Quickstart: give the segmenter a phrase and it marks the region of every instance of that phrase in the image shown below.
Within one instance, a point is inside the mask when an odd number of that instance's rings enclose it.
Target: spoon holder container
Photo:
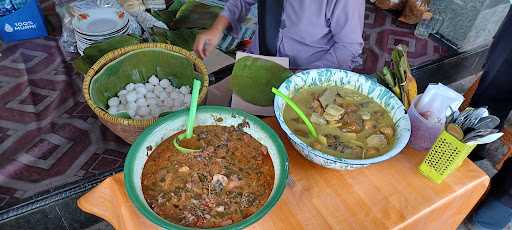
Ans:
[[[419,167],[419,172],[435,183],[440,183],[451,173],[457,169],[476,146],[476,145],[467,144],[462,142],[444,130],[437,138],[434,144]]]

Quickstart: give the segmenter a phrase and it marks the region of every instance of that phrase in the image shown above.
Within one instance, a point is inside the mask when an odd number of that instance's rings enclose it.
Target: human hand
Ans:
[[[221,30],[213,29],[213,28],[208,30],[197,35],[196,38],[193,49],[195,53],[201,57],[202,59],[206,58],[211,51],[216,48],[222,37],[222,32]]]

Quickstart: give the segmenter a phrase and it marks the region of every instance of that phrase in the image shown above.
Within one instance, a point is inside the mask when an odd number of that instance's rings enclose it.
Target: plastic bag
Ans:
[[[147,7],[143,4],[141,0],[119,0],[119,4],[131,15],[135,17],[136,21],[140,24],[145,31],[150,31],[148,30],[152,27],[158,27],[166,29],[168,29],[168,27],[162,22],[153,17],[153,16],[145,11]]]
[[[59,44],[62,50],[68,52],[77,52],[75,36],[74,31],[72,24],[73,18],[80,13],[87,10],[100,7],[110,7],[122,9],[124,8],[115,0],[55,0],[56,4],[56,10],[61,18],[62,22],[62,32],[61,36],[59,40]],[[140,26],[137,21],[132,15],[128,14],[129,24],[128,33],[131,34],[141,35],[142,31]]]
[[[425,117],[424,118],[432,122],[441,121],[452,111],[457,111],[464,99],[464,97],[452,89],[440,83],[436,84],[430,84],[425,91],[416,105],[416,110]],[[429,116],[426,116],[423,114],[427,114]]]
[[[74,35],[74,30],[72,26],[72,20],[73,18],[71,13],[67,12],[68,8],[65,7],[68,1],[64,0],[57,0],[55,1],[56,5],[56,10],[61,19],[62,25],[62,31],[61,36],[59,39],[59,45],[63,52],[70,52],[72,53],[77,52],[75,36]]]

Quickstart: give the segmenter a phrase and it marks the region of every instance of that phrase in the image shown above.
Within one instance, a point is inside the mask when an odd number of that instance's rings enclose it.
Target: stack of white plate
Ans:
[[[93,8],[95,9],[90,9],[81,13],[76,17],[74,19],[72,24],[75,32],[75,37],[77,44],[77,48],[80,54],[83,54],[84,49],[99,41],[128,33],[129,25],[129,20],[126,14],[123,10],[114,8]]]

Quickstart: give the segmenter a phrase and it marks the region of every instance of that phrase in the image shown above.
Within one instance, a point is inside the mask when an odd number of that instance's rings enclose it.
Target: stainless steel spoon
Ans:
[[[466,108],[463,112],[460,113],[455,122],[458,126],[462,128],[464,123],[465,123],[468,117],[474,109],[469,107],[470,108]]]
[[[471,139],[466,142],[468,144],[486,144],[491,143],[497,140],[503,136],[503,133],[499,132],[500,133],[496,133],[488,135],[478,138]]]
[[[475,129],[492,129],[496,128],[499,124],[500,123],[500,119],[497,117],[492,115],[488,115],[490,116],[487,116],[480,118],[475,126],[472,127]]]
[[[451,123],[455,123],[455,122],[460,114],[460,112],[456,110],[455,111],[451,111],[453,112],[447,117],[446,122],[447,125]]]
[[[474,127],[482,117],[484,117],[488,115],[488,110],[485,108],[477,108],[470,113],[464,123],[462,128],[465,130],[469,128]]]
[[[485,136],[499,132],[499,130],[495,129],[481,129],[479,130],[475,130],[469,133],[464,137],[463,142],[468,142],[468,140],[470,140],[474,138],[478,138],[485,137]]]

